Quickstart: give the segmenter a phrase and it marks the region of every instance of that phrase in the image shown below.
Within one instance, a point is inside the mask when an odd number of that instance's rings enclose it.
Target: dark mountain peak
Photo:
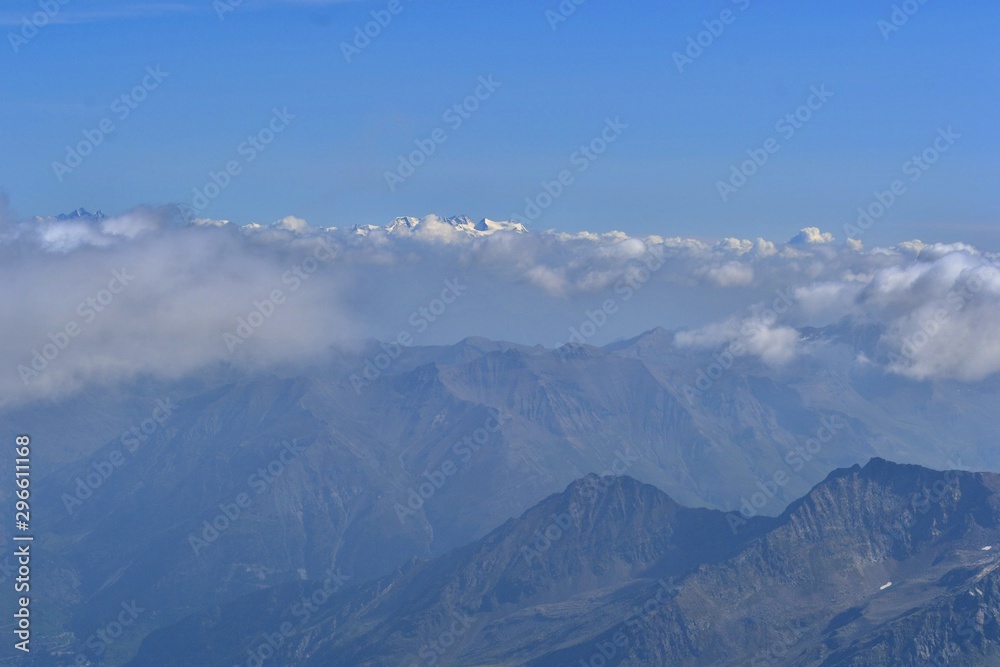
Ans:
[[[585,344],[571,343],[566,343],[555,349],[556,353],[562,361],[596,359],[605,355],[602,349]]]
[[[533,544],[537,535],[545,533],[554,523],[565,529],[563,537],[551,547],[544,560],[548,573],[583,559],[590,561],[598,571],[616,562],[664,568],[675,574],[685,571],[695,563],[710,561],[728,554],[748,535],[737,535],[730,529],[725,513],[715,510],[685,507],[661,490],[627,475],[599,475],[591,473],[569,484],[563,492],[548,497],[505,527],[518,543]]]
[[[453,344],[436,346],[418,347],[410,347],[403,351],[403,366],[435,361],[442,365],[462,365],[474,362],[489,354],[504,352],[511,350],[526,353],[538,354],[533,348],[501,340],[494,340],[477,336],[469,336]]]
[[[605,490],[626,495],[635,498],[645,494],[651,494],[661,495],[673,502],[667,494],[654,486],[644,483],[626,474],[616,475],[600,475],[596,473],[590,473],[574,481],[568,485],[563,493],[558,495],[573,497],[588,493],[597,486]]]
[[[673,332],[661,326],[657,326],[623,342],[634,344],[640,342],[670,342],[673,338]]]
[[[481,350],[491,350],[506,346],[502,341],[495,341],[485,337],[479,336],[467,336],[454,345],[457,347],[466,347]]]
[[[602,348],[609,351],[618,351],[635,349],[638,350],[644,350],[665,348],[671,346],[674,338],[673,332],[660,326],[657,326],[634,337],[614,342],[607,345]]]
[[[100,221],[106,218],[105,214],[99,210],[94,213],[92,213],[82,207],[70,212],[57,215],[55,219],[62,221],[84,219]]]
[[[747,664],[776,644],[788,653],[782,664],[849,664],[824,658],[846,652],[863,656],[850,664],[918,664],[901,656],[910,651],[908,637],[921,634],[928,645],[940,645],[939,637],[955,637],[956,626],[1000,637],[976,618],[989,618],[1000,606],[1000,586],[990,545],[1000,544],[995,495],[974,484],[959,505],[946,492],[933,497],[926,511],[909,503],[925,483],[949,473],[876,459],[834,471],[780,519],[760,520],[755,529],[734,531],[722,512],[681,506],[663,492],[628,475],[585,475],[477,541],[426,562],[409,561],[390,576],[349,592],[323,608],[307,638],[278,649],[285,664],[295,664],[291,651],[305,647],[309,665],[395,664],[418,651],[427,636],[438,636],[459,614],[470,631],[446,664],[581,664],[599,647],[612,647],[615,634],[627,636],[619,664]],[[275,626],[270,599],[244,598],[226,607],[218,620],[190,622],[161,630],[144,643],[140,660],[194,633],[198,652],[238,623],[253,623],[255,636]],[[628,623],[630,609],[642,609],[652,599],[668,615],[660,623]],[[242,647],[231,641],[212,654],[237,655]]]
[[[533,514],[543,518],[553,511],[562,510],[572,506],[579,509],[581,514],[593,514],[595,510],[607,501],[607,497],[614,497],[618,500],[626,500],[632,503],[639,503],[643,496],[653,497],[673,503],[669,496],[658,488],[643,483],[627,475],[600,475],[596,473],[590,473],[569,483],[563,491],[552,494],[524,512],[519,520],[530,520]]]
[[[996,508],[1000,475],[935,470],[918,465],[896,463],[874,456],[864,466],[856,465],[835,470],[805,495],[789,505],[778,519],[779,527],[766,539],[779,542],[794,539],[797,544],[826,542],[835,534],[842,550],[868,554],[873,561],[904,560],[927,548],[942,548],[946,544],[960,541],[984,528],[992,529],[999,523]]]
[[[895,488],[905,488],[916,483],[921,477],[945,475],[945,471],[940,471],[913,464],[894,462],[878,456],[873,456],[864,465],[856,464],[852,466],[833,470],[814,489],[828,487],[837,480],[851,477]]]
[[[821,482],[816,485],[804,496],[788,506],[786,513],[790,513],[797,507],[819,496],[838,496],[848,493],[856,493],[860,483],[883,488],[886,492],[904,493],[916,484],[916,478],[921,473],[933,473],[935,472],[917,465],[895,463],[879,457],[872,457],[864,466],[857,464],[847,467],[832,470]]]
[[[893,462],[877,456],[871,458],[860,471],[860,475],[866,479],[888,488],[904,491],[909,487],[918,487],[931,483],[935,480],[945,478],[956,481],[969,474],[950,469],[946,470],[938,470],[915,464]],[[913,491],[919,491],[919,488],[914,488]]]
[[[896,476],[905,471],[915,472],[918,471],[925,471],[930,472],[930,470],[919,465],[898,463],[887,460],[881,457],[875,456],[870,459],[860,470],[864,472],[867,476],[874,478],[880,477],[887,478],[892,476]]]
[[[880,468],[901,465],[903,464],[897,464],[881,457],[875,456],[876,457],[871,457],[869,461],[865,464],[864,469],[875,468]]]
[[[826,486],[838,479],[859,475],[864,470],[860,464],[855,464],[852,466],[835,469],[828,473],[824,479],[814,487],[814,489]]]

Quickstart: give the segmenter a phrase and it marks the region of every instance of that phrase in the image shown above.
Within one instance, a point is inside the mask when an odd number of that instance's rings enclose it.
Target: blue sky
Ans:
[[[997,178],[1000,132],[997,128],[1000,7],[995,3],[926,1],[892,33],[878,27],[893,16],[894,2],[767,3],[749,0],[690,3],[585,1],[553,29],[548,11],[559,12],[560,2],[399,0],[402,10],[348,63],[341,49],[389,0],[346,2],[244,2],[220,19],[212,3],[52,2],[59,7],[47,25],[22,43],[22,18],[42,11],[38,2],[9,2],[0,14],[0,120],[0,186],[18,215],[53,214],[81,206],[119,213],[138,204],[190,203],[194,192],[232,160],[241,168],[203,214],[247,223],[297,215],[316,225],[383,224],[396,215],[456,214],[503,219],[524,213],[526,204],[565,169],[573,180],[528,227],[675,235],[787,238],[811,224],[844,238],[843,228],[898,178],[906,188],[865,237],[865,244],[911,239],[969,242],[1000,249]],[[779,148],[724,202],[717,184],[770,137]],[[392,192],[384,175],[440,127],[446,139]],[[115,126],[78,166],[58,180],[52,166],[107,117]],[[600,135],[609,117],[628,126],[582,173],[570,156]],[[238,147],[268,124],[275,107],[295,116],[250,163]],[[680,73],[672,57],[725,11],[730,21]],[[903,168],[908,159],[930,147],[947,127],[958,137],[914,182]],[[500,83],[457,128],[447,122],[444,113],[476,90],[480,76]],[[143,82],[148,66],[169,74],[122,120],[112,103]],[[775,124],[808,100],[814,86],[833,92],[789,138]]]

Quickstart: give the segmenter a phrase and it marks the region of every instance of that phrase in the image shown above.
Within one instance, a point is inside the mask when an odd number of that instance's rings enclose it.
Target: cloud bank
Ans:
[[[1000,371],[1000,284],[996,256],[964,244],[928,245],[913,240],[887,248],[865,249],[858,241],[841,242],[810,226],[787,242],[731,238],[716,240],[662,236],[631,237],[623,233],[531,232],[516,224],[464,218],[400,218],[385,226],[327,229],[292,215],[270,224],[235,225],[222,220],[186,218],[178,208],[138,208],[116,217],[17,220],[0,210],[0,275],[3,279],[4,343],[0,356],[0,398],[9,403],[71,393],[95,383],[111,383],[143,377],[178,378],[210,368],[262,369],[281,364],[306,364],[336,350],[355,350],[368,336],[387,340],[405,332],[418,344],[452,342],[473,334],[553,347],[570,339],[569,331],[603,302],[615,301],[616,311],[587,343],[600,344],[662,323],[678,330],[674,343],[679,349],[711,351],[728,348],[776,367],[789,363],[822,343],[805,339],[801,328],[847,321],[879,330],[878,353],[861,352],[857,361],[915,379],[942,378],[975,381]]]

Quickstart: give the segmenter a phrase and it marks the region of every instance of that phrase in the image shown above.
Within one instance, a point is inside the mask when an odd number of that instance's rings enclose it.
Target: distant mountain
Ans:
[[[305,374],[244,377],[231,370],[205,379],[127,387],[121,395],[97,392],[55,405],[0,414],[12,433],[41,410],[60,417],[33,437],[73,441],[57,455],[38,450],[33,498],[39,515],[37,601],[38,636],[79,649],[124,600],[138,599],[149,611],[142,624],[115,650],[134,650],[147,634],[190,615],[242,599],[310,585],[334,567],[354,587],[384,578],[414,559],[433,559],[478,539],[589,473],[623,473],[662,490],[683,506],[722,509],[741,540],[823,479],[827,472],[878,456],[926,465],[1000,470],[998,383],[917,382],[876,372],[832,371],[807,359],[778,371],[741,357],[716,374],[713,356],[675,347],[672,333],[659,329],[603,348],[570,345],[556,350],[471,338],[449,346],[409,347],[387,363],[377,341],[356,353],[337,353]],[[830,355],[854,355],[853,343],[870,337],[815,330]],[[175,406],[162,422],[151,419],[161,398]]]
[[[79,208],[71,212],[58,214],[55,216],[34,216],[33,221],[36,223],[56,221],[61,222],[83,221],[94,222],[99,222],[108,218],[101,210],[93,213],[84,208]]]
[[[732,517],[718,511],[684,508],[659,490],[627,477],[585,477],[473,543],[428,562],[412,564],[367,586],[339,589],[305,613],[303,604],[324,583],[316,581],[278,588],[196,615],[152,634],[130,665],[248,664],[249,655],[268,653],[266,664],[360,667],[403,664],[572,666],[597,664],[722,666],[749,665],[931,665],[995,665],[1000,658],[1000,475],[933,470],[873,459],[866,466],[837,470],[775,519],[753,519],[733,533]]]
[[[105,214],[99,210],[94,213],[92,213],[83,208],[79,208],[71,212],[57,215],[55,219],[62,221],[80,219],[85,219],[99,221],[106,218]]]
[[[430,218],[398,217],[385,226],[367,225],[355,225],[351,230],[357,235],[368,235],[374,232],[383,232],[387,234],[395,234],[409,232],[417,233],[434,224],[442,224],[473,237],[485,236],[504,231],[520,233],[526,233],[527,229],[522,223],[508,221],[500,222],[487,219],[475,221],[467,216],[458,216],[445,218]]]

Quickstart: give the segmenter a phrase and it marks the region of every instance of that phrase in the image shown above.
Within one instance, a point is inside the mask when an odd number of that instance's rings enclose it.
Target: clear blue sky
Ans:
[[[896,178],[906,179],[907,190],[865,238],[866,244],[912,238],[968,241],[999,249],[998,211],[1000,10],[998,3],[928,1],[886,40],[876,23],[892,17],[893,1],[849,0],[805,3],[729,0],[704,3],[588,0],[553,31],[545,11],[558,11],[559,1],[400,0],[402,11],[348,64],[340,48],[390,0],[346,2],[244,2],[220,20],[211,1],[162,3],[70,0],[15,54],[8,33],[21,34],[21,17],[40,11],[38,2],[8,2],[0,15],[0,185],[18,215],[53,214],[81,206],[119,213],[139,203],[191,202],[192,190],[231,160],[245,160],[237,146],[267,124],[276,106],[297,116],[209,206],[205,215],[245,222],[297,215],[319,226],[383,223],[397,215],[456,214],[505,219],[541,191],[540,183],[569,168],[574,181],[531,226],[537,228],[787,239],[803,226],[816,225],[843,238],[842,227]],[[725,203],[716,183],[771,136],[781,149]],[[390,193],[383,174],[439,127],[448,138],[406,182]],[[51,166],[107,116],[116,127],[82,164],[58,182]],[[618,117],[629,126],[583,174],[569,160],[575,149],[599,135],[607,117]],[[939,129],[950,126],[961,136],[916,183],[903,174],[905,160],[932,145]],[[443,112],[475,90],[479,76],[491,76],[502,85],[456,130],[443,120]],[[774,124],[808,99],[811,87],[824,84],[834,95],[788,140]],[[697,59],[679,72],[672,57],[725,9],[733,19]],[[170,75],[121,121],[111,103],[144,80],[146,66],[158,66]]]

